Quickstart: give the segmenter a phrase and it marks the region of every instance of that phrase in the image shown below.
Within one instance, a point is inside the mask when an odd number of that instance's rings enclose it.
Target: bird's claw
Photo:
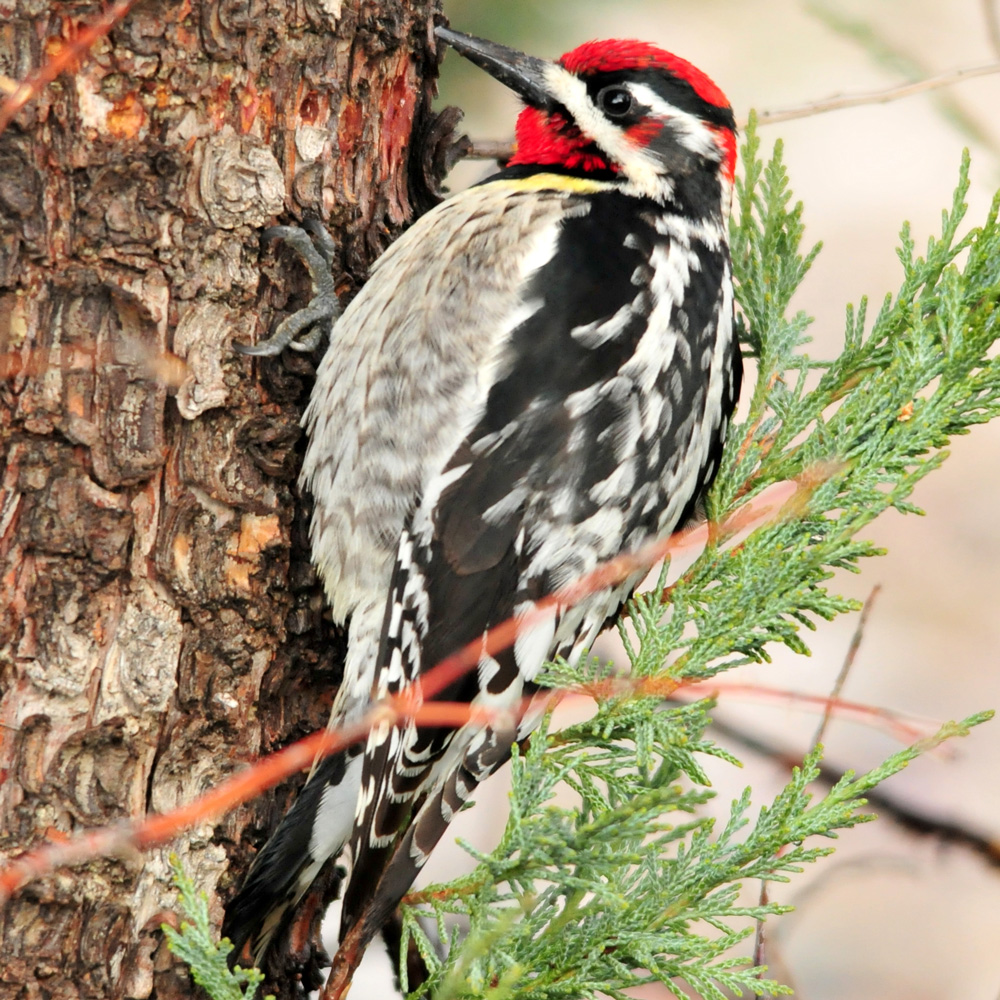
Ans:
[[[318,220],[311,219],[303,222],[302,227],[290,226],[273,226],[261,233],[264,241],[280,239],[296,250],[303,259],[309,272],[314,295],[307,305],[284,319],[269,338],[254,345],[234,344],[234,350],[241,354],[255,356],[278,356],[285,348],[306,352],[315,350],[330,331],[341,310],[331,269],[335,256],[336,246],[331,235]]]

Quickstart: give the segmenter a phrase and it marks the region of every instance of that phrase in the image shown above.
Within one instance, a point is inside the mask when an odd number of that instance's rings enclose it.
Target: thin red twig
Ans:
[[[40,348],[0,353],[0,382],[21,377],[35,377],[55,369],[62,373],[79,372],[93,372],[97,363],[97,350],[95,346],[78,344],[70,346],[64,344],[56,348]],[[121,352],[120,360],[139,366],[151,377],[157,379],[168,388],[177,389],[191,373],[186,360],[169,351],[152,349],[147,345],[136,340],[129,343],[127,352]],[[58,361],[53,362],[53,356],[57,357]]]
[[[362,719],[351,725],[314,734],[266,758],[179,809],[92,831],[29,851],[0,871],[0,904],[25,883],[64,866],[132,849],[143,849],[171,840],[185,829],[230,810],[326,756],[364,738],[374,725],[387,721],[394,724],[407,717],[422,726],[463,725],[475,719],[488,723],[491,711],[466,704],[429,701],[477,665],[485,653],[494,654],[512,645],[520,631],[532,627],[537,621],[653,565],[670,554],[698,543],[707,533],[706,525],[699,525],[607,562],[571,585],[538,602],[531,612],[493,627],[482,639],[471,643],[432,668],[410,689],[373,707]],[[714,538],[730,537],[752,527],[787,516],[801,507],[794,499],[800,487],[810,492],[819,480],[812,471],[800,482],[789,483],[780,506],[772,499],[755,498],[717,526]],[[633,692],[645,696],[668,697],[677,690],[677,681],[664,677],[638,680],[614,679],[588,685],[582,695],[598,698]],[[566,696],[566,692],[553,694],[554,699]]]
[[[532,609],[523,615],[509,619],[489,629],[484,638],[475,640],[443,660],[420,679],[420,689],[424,698],[431,698],[452,684],[480,662],[484,655],[493,655],[512,646],[518,635],[563,608],[574,606],[588,596],[624,580],[638,572],[645,572],[668,556],[704,542],[709,532],[709,525],[702,523],[650,543],[636,551],[615,557],[566,587],[537,601]],[[809,493],[820,483],[812,470],[805,477],[786,483],[740,508],[720,523],[713,534],[716,541],[782,518],[801,509],[801,504],[795,502],[797,493],[803,485]]]
[[[79,863],[96,857],[113,855],[129,849],[150,847],[173,838],[182,830],[211,817],[225,812],[309,765],[318,752],[332,753],[361,738],[367,731],[367,724],[362,722],[336,731],[318,732],[259,761],[255,766],[228,779],[211,791],[174,811],[150,816],[83,833],[64,841],[49,843],[26,853],[0,871],[0,904],[27,882],[62,867]]]
[[[755,684],[724,682],[714,683],[684,684],[676,696],[691,701],[722,695],[728,697],[741,696],[755,700],[784,703],[820,711],[832,711],[840,718],[845,718],[882,729],[903,743],[910,743],[925,739],[940,728],[939,723],[913,715],[832,696],[792,691]]]
[[[230,778],[211,791],[172,812],[124,822],[35,848],[0,870],[0,904],[22,886],[57,869],[129,850],[148,848],[169,841],[188,828],[226,812],[311,765],[316,757],[333,753],[365,738],[375,724],[386,721],[393,724],[408,718],[421,727],[461,726],[473,721],[486,724],[496,719],[497,711],[460,702],[419,702],[420,694],[413,690],[375,705],[361,721],[338,729],[319,731],[263,759],[250,768]],[[882,723],[904,741],[924,739],[934,727],[915,723],[899,713],[859,703],[744,684],[683,684],[674,678],[663,676],[631,680],[620,677],[591,683],[577,691],[553,691],[549,705],[574,698],[599,700],[622,696],[695,699],[722,694],[738,694],[832,708],[872,725]],[[453,667],[442,665],[427,674],[423,694],[449,684],[456,676]],[[509,712],[519,717],[533,701],[528,697]]]

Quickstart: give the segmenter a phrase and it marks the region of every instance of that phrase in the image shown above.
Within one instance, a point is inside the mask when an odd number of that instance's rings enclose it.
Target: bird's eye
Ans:
[[[625,116],[632,110],[634,102],[632,94],[627,88],[620,86],[609,86],[600,91],[597,97],[598,106],[609,118],[621,118]]]

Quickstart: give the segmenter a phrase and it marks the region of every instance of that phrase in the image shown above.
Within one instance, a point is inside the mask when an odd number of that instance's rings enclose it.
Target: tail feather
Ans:
[[[296,907],[326,863],[340,854],[351,833],[361,770],[360,749],[352,749],[330,757],[321,762],[274,833],[255,859],[238,893],[226,908],[222,932],[234,945],[231,961],[238,962],[246,949],[256,965],[261,965],[270,946],[289,927]]]
[[[361,777],[362,747],[355,747],[316,762],[303,789],[253,863],[239,891],[226,909],[222,932],[235,946],[230,960],[237,962],[247,946],[256,965],[261,965],[269,948],[291,924],[296,906],[327,862],[339,856],[351,835]],[[333,704],[329,726],[334,727],[358,719],[368,706],[384,609],[384,598],[360,601],[354,610],[349,627],[349,643],[342,683]]]
[[[514,724],[501,730],[479,725],[465,727],[457,732],[447,755],[452,764],[439,770],[438,784],[417,800],[413,819],[406,825],[393,849],[374,848],[365,842],[367,828],[359,825],[352,843],[352,852],[358,860],[344,892],[341,941],[350,940],[362,950],[388,921],[452,821],[453,816],[465,805],[477,787],[510,757],[512,745],[518,737]]]

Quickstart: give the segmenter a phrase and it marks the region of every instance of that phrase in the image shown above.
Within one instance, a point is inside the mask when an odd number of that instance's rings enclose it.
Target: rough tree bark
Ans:
[[[251,758],[323,725],[340,669],[344,638],[324,620],[323,601],[308,562],[303,505],[295,484],[301,448],[299,420],[316,360],[300,356],[258,362],[232,354],[231,341],[265,336],[278,315],[302,303],[306,284],[292,254],[261,252],[258,230],[278,218],[322,217],[339,240],[341,287],[348,292],[428,195],[413,170],[414,130],[427,127],[436,62],[431,31],[438,0],[145,0],[76,66],[22,110],[0,140],[0,848],[7,858],[47,838],[185,803]],[[140,856],[109,858],[29,884],[0,915],[0,998],[190,997],[190,983],[168,954],[158,927],[174,907],[165,848]],[[197,883],[208,890],[215,914],[290,794],[286,788],[172,845]],[[79,0],[0,0],[0,74],[21,80],[102,8]]]

